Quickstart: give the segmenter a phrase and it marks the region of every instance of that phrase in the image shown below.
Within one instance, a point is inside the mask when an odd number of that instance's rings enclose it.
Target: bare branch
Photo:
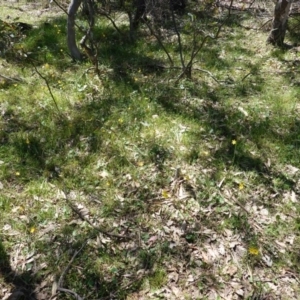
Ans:
[[[110,16],[108,13],[106,13],[102,8],[100,11],[100,15],[101,14],[107,18],[112,24],[113,26],[120,35],[122,34],[120,30],[117,26],[115,22]]]
[[[170,62],[171,66],[175,65],[174,64],[174,63],[168,51],[164,45],[162,41],[159,36],[155,33],[153,29],[147,20],[146,19],[144,23],[147,25],[147,26],[150,31],[151,34],[155,37],[162,48],[166,54]]]
[[[171,14],[174,27],[176,35],[177,35],[178,44],[179,48],[180,58],[181,64],[183,69],[186,69],[185,63],[184,62],[182,46],[181,40],[181,36],[177,27],[177,25],[176,23],[174,9],[171,7],[170,6],[171,12]],[[171,6],[173,5],[169,5]]]
[[[31,64],[32,64],[34,68],[36,73],[44,80],[47,86],[49,92],[54,103],[57,110],[58,110],[59,114],[61,114],[61,112],[59,108],[56,100],[53,94],[47,79],[39,72],[37,68],[32,61]]]

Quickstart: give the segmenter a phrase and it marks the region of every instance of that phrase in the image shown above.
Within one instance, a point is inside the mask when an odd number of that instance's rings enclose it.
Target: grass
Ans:
[[[36,299],[41,292],[49,298],[55,286],[68,289],[87,299],[111,298],[118,299],[213,299],[235,297],[250,299],[255,293],[281,299],[296,299],[299,292],[299,204],[299,106],[297,102],[299,74],[295,65],[299,54],[292,50],[275,49],[265,44],[267,32],[246,30],[241,23],[254,24],[258,20],[248,15],[227,20],[217,40],[208,41],[198,54],[190,80],[184,78],[176,83],[180,70],[169,67],[168,59],[155,39],[146,35],[146,27],[142,26],[134,43],[128,40],[128,29],[123,23],[120,27],[124,35],[118,35],[110,24],[102,19],[98,20],[95,34],[99,39],[99,63],[101,74],[98,78],[89,68],[89,62],[71,63],[65,43],[65,16],[56,14],[37,22],[35,17],[29,20],[36,26],[24,35],[19,35],[1,59],[0,74],[17,80],[0,80],[1,129],[0,134],[0,229],[0,296],[6,297],[12,292],[26,287],[26,298],[35,288]],[[180,65],[176,36],[165,43],[176,65]],[[184,54],[188,59],[191,27],[187,26],[183,29]],[[7,14],[15,15],[17,11],[5,6],[1,19]],[[204,27],[213,32],[215,24],[209,17]],[[58,299],[71,299],[67,293],[60,291]],[[287,38],[295,42],[296,35],[291,32]],[[49,94],[48,83],[54,98]],[[111,234],[126,236],[121,238]]]

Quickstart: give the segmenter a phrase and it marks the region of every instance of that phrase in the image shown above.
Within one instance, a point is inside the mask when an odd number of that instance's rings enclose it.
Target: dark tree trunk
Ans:
[[[80,51],[77,46],[76,42],[75,27],[75,17],[80,5],[82,1],[83,0],[72,0],[69,6],[68,11],[67,33],[67,40],[68,48],[71,54],[71,57],[75,60],[81,60],[82,57]]]
[[[132,24],[133,28],[133,30],[136,30],[140,21],[145,13],[146,7],[146,1],[144,0],[137,0],[136,2],[135,0],[135,5],[136,9]]]
[[[273,44],[273,45],[282,46],[284,42],[285,35],[287,27],[288,19],[291,6],[292,2],[292,0],[277,0],[277,1],[274,12],[274,16],[272,24],[272,29],[267,40],[267,42]]]

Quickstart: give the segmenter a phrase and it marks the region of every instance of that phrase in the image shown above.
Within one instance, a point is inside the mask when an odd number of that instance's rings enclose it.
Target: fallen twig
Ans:
[[[24,81],[23,80],[16,78],[8,77],[0,74],[0,77],[9,81],[20,82]]]
[[[70,294],[74,296],[76,300],[84,300],[84,298],[80,297],[78,294],[71,290],[63,288],[58,287],[57,290],[59,292],[69,293]],[[50,300],[55,298],[58,294],[57,292],[56,294],[51,297]]]
[[[76,300],[84,300],[84,298],[83,298],[73,291],[69,289],[61,288],[56,289],[61,292],[65,292],[70,294],[74,296]]]
[[[131,239],[131,237],[122,235],[116,234],[111,233],[101,228],[94,225],[88,218],[84,216],[78,208],[73,204],[71,200],[70,201],[66,195],[66,200],[71,209],[84,221],[85,221],[92,227],[96,230],[105,235],[111,238],[126,239]]]
[[[71,265],[76,257],[82,250],[87,243],[88,241],[88,239],[87,239],[80,248],[80,249],[75,252],[72,257],[68,264],[61,275],[58,281],[58,288],[60,288],[63,282],[63,280],[65,276],[69,269],[70,269]]]
[[[87,243],[88,241],[88,239],[86,239],[86,240],[80,248],[80,249],[75,252],[66,267],[63,271],[57,283],[57,286],[53,292],[54,296],[53,294],[50,300],[55,298],[60,290],[60,292],[65,292],[71,294],[75,297],[76,300],[83,300],[83,298],[73,291],[69,289],[63,288],[61,287],[63,283],[64,278],[69,269],[70,269],[71,265],[76,257],[82,250]]]
[[[244,81],[246,78],[252,74],[252,72],[250,72],[246,74],[241,80],[242,81]]]
[[[194,68],[194,70],[202,72],[208,74],[213,80],[219,84],[222,83],[217,79],[216,78],[210,71],[198,68]]]

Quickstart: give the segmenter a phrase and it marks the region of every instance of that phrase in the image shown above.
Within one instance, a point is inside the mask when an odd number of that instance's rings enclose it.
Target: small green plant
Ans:
[[[148,277],[148,280],[151,288],[154,289],[158,289],[162,287],[166,284],[167,280],[167,273],[162,269],[157,269],[159,270],[155,270],[155,272]]]

